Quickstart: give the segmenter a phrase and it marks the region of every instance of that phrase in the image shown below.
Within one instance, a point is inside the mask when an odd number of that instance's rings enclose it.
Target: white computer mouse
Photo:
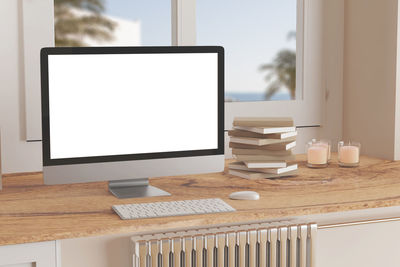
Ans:
[[[258,200],[260,197],[258,193],[254,191],[237,191],[239,192],[234,192],[229,195],[229,198],[235,200]]]

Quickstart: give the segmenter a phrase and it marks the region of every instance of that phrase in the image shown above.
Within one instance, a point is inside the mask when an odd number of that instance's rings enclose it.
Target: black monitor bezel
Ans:
[[[120,161],[145,160],[186,157],[224,155],[224,48],[220,46],[179,46],[165,47],[161,46],[153,47],[148,47],[56,47],[42,48],[40,53],[41,71],[41,95],[42,117],[42,144],[43,166],[51,166],[75,164],[96,163]],[[119,155],[97,156],[72,158],[50,159],[50,130],[49,97],[48,70],[48,55],[94,54],[157,54],[159,53],[218,53],[218,149],[194,150],[165,152],[134,154]]]

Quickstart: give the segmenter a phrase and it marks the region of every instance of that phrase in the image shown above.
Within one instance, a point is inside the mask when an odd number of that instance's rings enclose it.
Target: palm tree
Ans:
[[[260,66],[260,71],[268,71],[267,76],[266,74],[265,79],[269,85],[268,85],[265,96],[267,100],[271,98],[274,94],[278,92],[280,88],[285,87],[289,90],[291,99],[295,99],[296,81],[296,52],[288,49],[283,50],[279,51],[272,63]],[[296,31],[290,31],[287,35],[287,40],[296,39]]]
[[[263,71],[267,69],[268,73],[265,77],[265,80],[269,83],[265,97],[269,100],[282,86],[286,87],[290,91],[291,99],[295,99],[296,79],[296,53],[293,51],[284,49],[278,52],[278,53],[272,63],[262,65],[259,69]]]
[[[85,46],[86,44],[82,41],[84,36],[95,40],[104,41],[112,40],[113,36],[112,33],[116,25],[114,22],[101,15],[105,8],[104,7],[103,0],[54,0],[55,18],[55,42],[56,46]],[[78,11],[85,11],[81,13]]]

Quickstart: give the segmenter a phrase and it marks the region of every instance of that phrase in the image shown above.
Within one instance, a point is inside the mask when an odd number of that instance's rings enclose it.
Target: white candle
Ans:
[[[339,160],[341,163],[350,164],[355,164],[359,162],[359,147],[355,146],[348,145],[344,146],[339,147]]]
[[[331,147],[330,143],[322,141],[318,142],[317,142],[312,145],[317,146],[325,146],[327,149],[327,159],[330,160],[331,158]]]
[[[328,150],[327,146],[321,145],[313,145],[309,147],[307,151],[307,160],[309,164],[321,165],[327,163]]]

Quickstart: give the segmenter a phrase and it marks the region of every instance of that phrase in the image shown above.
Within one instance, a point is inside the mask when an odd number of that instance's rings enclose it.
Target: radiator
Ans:
[[[256,224],[230,226],[184,231],[177,231],[161,234],[146,234],[132,237],[133,245],[133,267],[139,267],[315,267],[315,249],[317,224],[293,225],[282,225],[282,223],[260,223]]]

